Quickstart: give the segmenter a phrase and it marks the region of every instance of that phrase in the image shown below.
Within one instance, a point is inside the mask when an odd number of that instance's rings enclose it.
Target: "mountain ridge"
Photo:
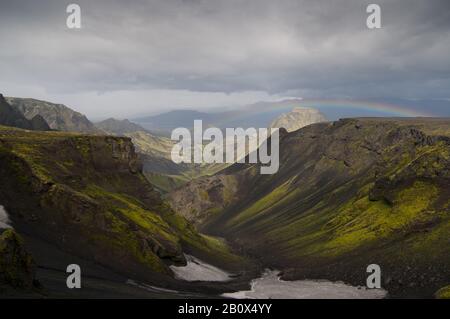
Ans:
[[[145,131],[145,129],[141,126],[128,120],[129,119],[118,120],[114,118],[109,118],[99,122],[94,123],[95,127],[109,134],[122,135],[128,133],[132,133],[140,131]]]
[[[48,102],[48,101],[39,100],[31,98],[5,97],[9,103],[17,108],[26,118],[30,119],[39,114],[48,124],[53,130],[80,132],[101,134],[102,132],[95,127],[93,123],[88,120],[86,116],[62,104]]]

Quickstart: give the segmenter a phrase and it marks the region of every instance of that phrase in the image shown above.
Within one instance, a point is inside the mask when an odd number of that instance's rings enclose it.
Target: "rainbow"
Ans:
[[[434,115],[430,113],[416,111],[404,106],[397,105],[384,103],[372,102],[357,100],[334,100],[316,99],[312,100],[306,99],[300,101],[304,106],[319,107],[334,107],[349,108],[360,109],[370,111],[378,111],[387,113],[391,114],[395,116],[410,117],[433,117]]]

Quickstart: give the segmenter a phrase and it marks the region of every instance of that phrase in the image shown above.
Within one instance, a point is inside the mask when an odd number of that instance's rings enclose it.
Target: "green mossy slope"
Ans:
[[[373,262],[382,266],[386,288],[395,296],[430,296],[447,282],[450,275],[450,255],[447,248],[450,233],[450,120],[424,119],[347,119],[332,123],[312,125],[280,137],[280,170],[274,175],[249,175],[250,166],[235,164],[222,175],[241,181],[234,193],[242,199],[231,204],[205,222],[205,231],[229,238],[274,267],[285,269],[285,278],[325,278],[348,281],[357,285],[365,285],[366,267]],[[197,185],[203,185],[205,181],[198,180]],[[214,181],[208,181],[208,185],[214,185]],[[224,179],[221,174],[215,179]]]
[[[240,259],[230,251],[226,245],[221,245],[200,234],[181,217],[177,216],[152,188],[142,173],[142,168],[129,138],[102,136],[86,136],[72,133],[50,132],[27,132],[22,130],[0,127],[0,175],[3,183],[0,187],[0,201],[7,209],[17,229],[46,240],[73,254],[96,262],[133,278],[155,281],[162,279],[156,274],[171,275],[169,264],[185,264],[184,252],[193,249],[205,254],[211,260],[229,265]]]
[[[438,299],[450,299],[450,286],[447,286],[442,288],[436,292],[435,297]]]

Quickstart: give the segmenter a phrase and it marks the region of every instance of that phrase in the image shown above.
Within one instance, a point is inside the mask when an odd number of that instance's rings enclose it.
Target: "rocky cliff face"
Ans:
[[[89,136],[72,133],[52,132],[28,132],[18,129],[0,127],[0,177],[2,181],[0,188],[0,201],[5,207],[16,230],[57,246],[64,251],[85,259],[90,260],[129,277],[158,283],[172,275],[169,264],[184,264],[184,248],[231,264],[237,257],[230,253],[225,246],[200,234],[181,217],[175,214],[153,189],[142,174],[142,167],[129,137]]]
[[[347,281],[356,285],[365,285],[367,264],[375,263],[381,266],[383,273],[383,286],[394,296],[431,296],[440,288],[446,285],[450,274],[450,256],[445,248],[450,234],[450,121],[445,119],[347,119],[332,123],[315,124],[280,137],[280,170],[275,175],[258,175],[258,165],[236,164],[214,177],[216,181],[193,181],[183,197],[174,193],[171,199],[173,206],[179,209],[179,197],[184,200],[183,207],[208,207],[208,199],[201,194],[212,191],[204,185],[213,187],[223,179],[239,179],[237,186],[228,196],[232,198],[239,197],[240,201],[232,201],[203,221],[202,228],[212,233],[228,238],[276,268],[285,269],[284,278],[324,278]]]
[[[81,132],[88,133],[102,133],[102,131],[98,129],[82,114],[73,110],[62,104],[57,104],[29,98],[25,98],[7,97],[6,99],[9,103],[20,111],[26,118],[30,120],[38,115],[44,119],[47,122],[51,129],[63,131]]]
[[[326,122],[327,120],[325,116],[319,111],[315,109],[306,107],[295,107],[291,112],[282,114],[271,123],[270,127],[275,128],[285,128],[289,132],[291,132],[314,123]]]
[[[238,202],[241,198],[238,191],[239,187],[239,182],[243,178],[238,175],[219,175],[215,176],[202,178],[189,182],[185,185],[169,193],[168,198],[169,202],[174,210],[192,223],[200,227],[216,214],[228,206],[233,202]]]

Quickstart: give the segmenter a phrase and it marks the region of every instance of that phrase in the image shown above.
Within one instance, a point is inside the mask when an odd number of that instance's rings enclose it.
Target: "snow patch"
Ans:
[[[2,205],[0,205],[0,229],[3,229],[12,228],[11,223],[11,222],[9,219],[8,213],[6,211]]]
[[[182,267],[174,266],[169,266],[174,273],[176,278],[181,280],[190,281],[228,281],[232,279],[231,274],[224,271],[216,267],[206,263],[200,260],[193,256],[189,255],[184,255],[187,261],[187,265]]]

